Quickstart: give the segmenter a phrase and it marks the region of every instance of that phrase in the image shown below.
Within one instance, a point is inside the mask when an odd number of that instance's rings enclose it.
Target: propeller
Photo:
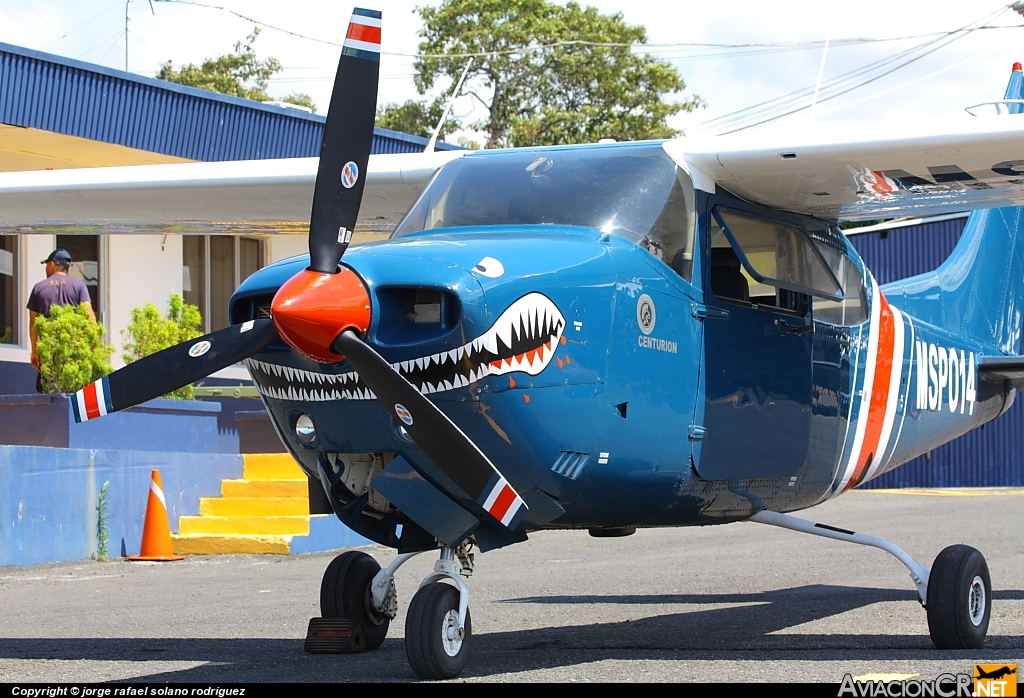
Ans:
[[[245,359],[277,341],[278,335],[271,320],[259,319],[228,327],[168,348],[137,360],[77,391],[72,401],[76,422],[82,422],[130,407],[171,392]]]
[[[356,223],[364,189],[366,171],[371,150],[377,99],[381,29],[381,12],[354,8],[337,71],[323,135],[309,231],[310,271],[331,274],[338,272],[338,263],[349,243]]]
[[[514,528],[527,509],[523,500],[474,442],[371,347],[364,342],[350,329],[339,334],[332,345],[339,353],[343,353],[378,400],[398,421],[409,436],[446,475],[489,514],[508,528]]]
[[[299,353],[320,363],[337,363],[347,358],[387,410],[401,423],[410,437],[447,476],[497,522],[514,529],[528,509],[523,500],[474,442],[363,340],[371,321],[371,301],[363,281],[351,268],[339,266],[358,218],[373,136],[378,82],[381,12],[356,8],[353,12],[340,60],[324,131],[309,230],[310,267],[294,275],[277,292],[271,306],[271,320],[248,321],[169,348],[141,359],[79,390],[73,399],[76,421],[86,421],[160,396],[258,353],[280,337]]]

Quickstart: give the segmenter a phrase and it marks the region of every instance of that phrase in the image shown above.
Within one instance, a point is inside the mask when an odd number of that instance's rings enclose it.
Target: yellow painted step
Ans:
[[[178,554],[208,555],[221,554],[289,554],[291,536],[251,535],[172,535],[172,544],[174,552]]]
[[[239,480],[222,480],[222,496],[226,498],[231,497],[254,498],[308,498],[308,479],[304,478],[300,480],[273,480],[261,481]]]
[[[200,501],[200,515],[225,517],[236,516],[250,517],[265,516],[305,516],[309,514],[308,497],[278,498],[233,497],[214,498],[203,497]]]
[[[279,454],[243,454],[243,478],[247,480],[305,480],[308,478],[289,453],[285,453]]]
[[[181,516],[179,520],[179,534],[184,535],[210,534],[217,535],[309,535],[309,516],[234,517],[206,516]]]

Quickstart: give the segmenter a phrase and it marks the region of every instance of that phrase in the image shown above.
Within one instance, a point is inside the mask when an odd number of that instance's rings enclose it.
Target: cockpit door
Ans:
[[[718,207],[712,209],[706,267],[705,369],[703,435],[695,465],[700,476],[708,480],[787,478],[797,475],[807,458],[810,438],[812,385],[812,349],[811,294],[833,298],[843,294],[824,260],[802,228],[742,209]]]

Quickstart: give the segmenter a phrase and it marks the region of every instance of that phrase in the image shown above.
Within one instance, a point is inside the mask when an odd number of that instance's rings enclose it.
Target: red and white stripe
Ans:
[[[349,48],[376,53],[380,53],[381,31],[381,19],[352,14],[344,44],[344,46]]]
[[[484,509],[505,526],[508,527],[524,503],[520,497],[504,478],[499,476],[499,480],[494,486],[483,504]]]
[[[853,444],[834,493],[841,493],[879,472],[895,447],[891,442],[903,375],[905,343],[905,327],[903,315],[888,303],[875,284],[871,282],[871,311],[866,362],[864,368],[864,377],[858,413],[850,416],[856,421]]]
[[[75,399],[77,403],[79,413],[82,417],[82,422],[105,416],[107,413],[105,396],[102,393],[103,389],[102,382],[102,378],[84,387],[75,393]]]

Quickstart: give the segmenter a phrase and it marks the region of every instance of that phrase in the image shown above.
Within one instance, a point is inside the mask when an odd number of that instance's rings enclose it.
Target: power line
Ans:
[[[1009,8],[1003,7],[988,16],[970,23],[955,31],[917,45],[886,58],[878,60],[829,80],[822,87],[823,95],[819,98],[819,102],[831,100],[882,78],[929,55],[969,34],[974,28],[970,25],[993,20]],[[691,127],[688,131],[704,131],[714,128],[727,130],[718,130],[718,135],[725,135],[757,126],[808,109],[810,103],[803,103],[811,94],[812,86],[711,119]],[[759,109],[758,113],[749,113]],[[794,103],[801,103],[794,107]]]
[[[793,50],[817,48],[824,44],[823,40],[796,42],[761,42],[739,43],[683,42],[653,44],[633,42],[600,42],[580,40],[561,40],[555,42],[505,50],[477,52],[426,54],[381,51],[385,55],[418,59],[425,58],[475,58],[517,54],[560,47],[577,46],[600,48],[628,48],[651,49],[696,48],[747,49],[770,49]],[[342,48],[341,43],[310,36],[267,23],[223,6],[207,4],[193,0],[152,0],[156,2],[188,5],[226,12],[251,23],[301,39]],[[893,37],[857,37],[832,40],[831,45],[847,45],[902,41],[922,38],[947,36],[964,30],[954,30]],[[974,27],[968,31],[992,29],[1018,28],[1024,25]],[[704,54],[697,57],[714,57],[719,54]]]

